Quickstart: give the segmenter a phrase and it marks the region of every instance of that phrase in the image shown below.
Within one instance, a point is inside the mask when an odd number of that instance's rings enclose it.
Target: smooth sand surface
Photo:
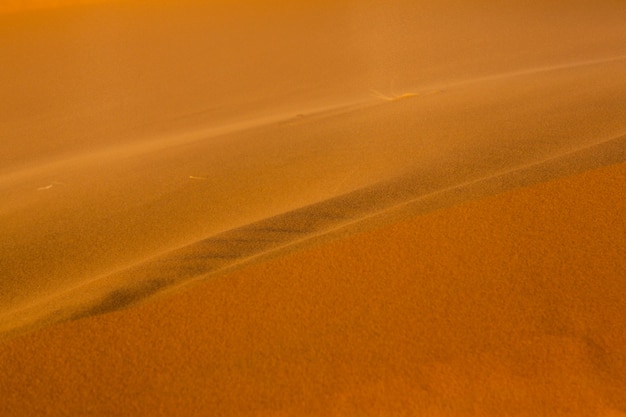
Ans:
[[[309,415],[620,415],[626,413],[623,341],[626,305],[619,299],[626,286],[624,203],[626,192],[626,4],[616,1],[479,2],[394,0],[390,2],[168,1],[7,2],[0,6],[0,368],[0,414],[173,415]]]
[[[626,414],[626,325],[623,296],[626,286],[625,198],[626,168],[624,163],[474,201],[300,251],[216,277],[185,292],[119,312],[66,323],[6,341],[0,346],[0,412],[5,415],[426,415],[620,416]]]

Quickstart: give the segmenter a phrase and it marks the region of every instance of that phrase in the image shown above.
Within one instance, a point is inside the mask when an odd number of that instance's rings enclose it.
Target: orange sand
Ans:
[[[32,0],[0,4],[0,416],[39,415],[626,415],[625,290],[626,56],[626,2],[614,0],[479,1],[447,0],[281,1]]]
[[[288,255],[213,279],[186,292],[125,311],[60,325],[4,342],[0,347],[0,415],[441,415],[522,416],[586,415],[617,416],[626,414],[626,319],[623,296],[626,289],[626,221],[626,163],[468,203]]]

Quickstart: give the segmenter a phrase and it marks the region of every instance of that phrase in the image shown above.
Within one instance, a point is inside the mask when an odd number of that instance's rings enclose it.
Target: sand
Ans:
[[[325,2],[159,2],[133,1],[8,3],[0,12],[0,79],[5,80],[0,115],[0,415],[626,415],[625,306],[620,296],[626,287],[626,106],[626,7],[619,2],[481,2],[471,6],[461,1]]]
[[[291,254],[212,279],[190,290],[124,311],[66,323],[6,341],[0,346],[2,415],[424,415],[623,415],[626,410],[626,374],[624,302],[626,263],[623,256],[626,245],[624,231],[626,163],[466,203]]]

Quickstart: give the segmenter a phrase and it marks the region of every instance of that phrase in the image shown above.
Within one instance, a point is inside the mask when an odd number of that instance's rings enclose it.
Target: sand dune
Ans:
[[[624,415],[626,389],[623,345],[626,332],[623,309],[624,273],[625,163],[554,181],[527,187],[434,212],[385,227],[313,247],[212,279],[188,291],[125,311],[74,321],[6,341],[0,347],[2,376],[0,412],[9,415],[115,414],[204,415],[208,412],[223,415],[467,415]]]
[[[438,172],[429,177],[423,172],[380,183],[227,231],[157,256],[121,271],[91,279],[82,279],[78,284],[38,299],[4,316],[4,331],[11,333],[37,325],[99,314],[124,308],[166,289],[229,271],[271,256],[275,256],[326,239],[401,218],[442,208],[467,200],[486,196],[517,187],[527,185],[605,165],[626,161],[626,135],[596,145],[489,176],[445,186],[454,176],[444,176]],[[431,188],[422,185],[426,177]]]
[[[534,165],[550,165],[563,156],[597,146],[610,157],[586,164],[588,168],[623,160],[622,136],[626,130],[626,85],[617,75],[626,71],[626,60],[616,59],[581,65],[568,65],[544,71],[534,71],[461,83],[436,92],[393,102],[370,102],[264,124],[239,126],[234,132],[210,135],[203,132],[95,150],[4,176],[3,187],[9,197],[3,209],[5,235],[13,238],[5,242],[5,250],[2,298],[5,312],[16,309],[20,320],[28,319],[22,306],[47,300],[59,293],[61,306],[71,303],[85,305],[84,294],[107,299],[99,288],[115,293],[120,285],[143,289],[147,281],[164,283],[156,287],[169,286],[246,259],[331,230],[383,210],[448,189],[459,189]],[[253,240],[252,247],[195,268],[164,267],[153,258],[168,258],[168,252],[225,234],[231,229],[237,239]],[[299,231],[267,236],[256,232],[258,227]],[[157,272],[137,274],[147,264]],[[5,316],[4,329],[14,324]]]
[[[210,408],[214,414],[343,415],[389,413],[452,415],[621,415],[624,384],[621,331],[625,321],[617,296],[624,288],[624,166],[626,151],[626,6],[617,1],[465,2],[460,0],[299,2],[237,0],[230,2],[120,0],[116,1],[7,2],[0,6],[0,270],[0,378],[0,414],[111,414],[109,400],[125,404],[112,414],[153,413],[190,415]],[[89,384],[72,367],[53,357],[55,347],[87,363]],[[97,346],[113,334],[112,344],[131,359],[126,368]],[[188,342],[172,365],[164,365],[182,333]],[[55,371],[67,378],[68,386],[46,386]],[[147,371],[151,381],[112,382]],[[31,390],[28,386],[39,365],[43,371]],[[99,361],[123,372],[96,370]],[[194,349],[215,360],[192,358]],[[175,381],[159,380],[159,371]]]

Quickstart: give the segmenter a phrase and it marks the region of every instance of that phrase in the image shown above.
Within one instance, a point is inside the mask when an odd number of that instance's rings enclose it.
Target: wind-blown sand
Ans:
[[[625,303],[619,298],[626,288],[626,105],[626,6],[618,2],[553,1],[537,3],[391,2],[177,2],[105,1],[87,5],[11,4],[0,10],[0,79],[5,80],[0,111],[0,415],[206,415],[382,415],[626,415]]]
[[[121,312],[74,321],[6,341],[0,347],[2,415],[46,414],[51,415],[300,415],[622,415],[626,410],[626,324],[623,306],[626,239],[624,235],[626,163],[470,202],[294,253],[211,279],[193,289]]]

